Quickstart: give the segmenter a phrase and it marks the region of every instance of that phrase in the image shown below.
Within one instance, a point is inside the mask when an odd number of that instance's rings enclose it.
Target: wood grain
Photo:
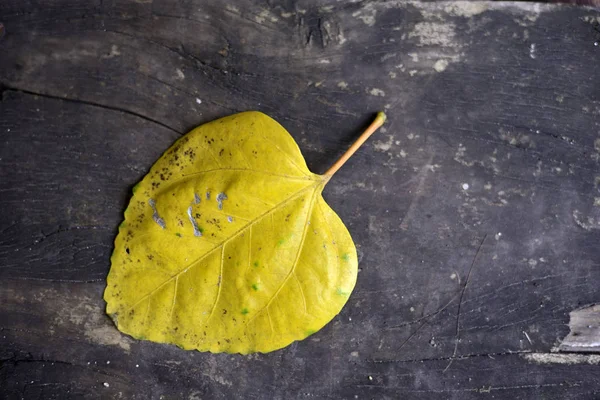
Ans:
[[[431,399],[503,398],[594,399],[600,394],[600,382],[592,358],[571,358],[569,364],[532,354],[549,354],[569,332],[569,312],[599,301],[600,248],[600,76],[597,71],[600,13],[597,9],[554,4],[505,3],[410,3],[391,1],[338,2],[309,0],[212,2],[192,0],[48,0],[2,0],[0,18],[6,30],[0,46],[0,397],[11,399],[61,398],[193,399],[388,398]],[[297,140],[313,172],[323,173],[380,109],[387,112],[388,122],[335,176],[323,194],[346,223],[359,248],[361,270],[355,291],[341,314],[317,335],[275,353],[247,357],[198,353],[121,336],[103,313],[102,293],[116,230],[133,186],[173,141],[195,126],[221,116],[252,109],[264,111],[282,123]]]

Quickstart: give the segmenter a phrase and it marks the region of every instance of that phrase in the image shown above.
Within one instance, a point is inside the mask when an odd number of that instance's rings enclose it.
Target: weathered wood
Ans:
[[[600,11],[588,8],[520,3],[409,3],[398,1],[239,1],[227,4],[203,1],[64,0],[38,1],[1,0],[0,17],[7,34],[0,41],[0,348],[0,397],[13,398],[331,398],[517,398],[593,399],[600,393],[596,358],[548,356],[569,332],[569,312],[599,301],[600,248],[600,78],[596,66],[600,51]],[[131,189],[166,148],[188,129],[222,115],[256,108],[278,119],[294,135],[314,172],[324,172],[378,109],[386,109],[389,122],[336,175],[325,191],[326,199],[345,221],[358,246],[361,270],[355,292],[341,314],[314,337],[274,353],[247,357],[186,352],[174,347],[133,340],[117,332],[103,312],[102,294],[114,237]]]
[[[581,309],[575,310],[570,313],[570,323],[569,321],[570,332],[562,341],[558,349],[565,352],[600,352],[600,305],[592,305],[594,306],[585,307]]]

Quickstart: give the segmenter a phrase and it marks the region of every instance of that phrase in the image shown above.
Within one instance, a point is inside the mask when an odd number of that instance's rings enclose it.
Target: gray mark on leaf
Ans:
[[[232,216],[228,216],[227,218],[228,222],[232,223],[233,221],[233,217]]]
[[[151,207],[153,209],[153,213],[152,217],[155,222],[163,229],[167,228],[166,227],[165,220],[160,217],[156,208],[156,204],[154,200],[149,198],[148,203]]]
[[[210,191],[207,191],[206,194],[206,200],[209,200],[210,198]]]
[[[189,206],[187,210],[187,214],[192,225],[194,230],[194,236],[199,237],[203,236],[192,214],[192,206]]]
[[[228,198],[226,194],[222,192],[216,196],[216,200],[218,204],[218,209],[221,210],[223,209],[223,200],[225,200]]]
[[[202,201],[201,200],[200,196],[196,193],[194,195],[194,204],[198,204]]]

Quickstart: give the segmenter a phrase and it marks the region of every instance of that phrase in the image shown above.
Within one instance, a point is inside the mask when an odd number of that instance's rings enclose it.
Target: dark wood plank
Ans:
[[[0,262],[0,395],[9,398],[413,398],[596,398],[600,392],[595,355],[551,353],[569,333],[569,312],[599,301],[597,286],[600,274],[600,78],[595,67],[600,53],[600,11],[591,8],[517,3],[439,3],[299,1],[265,2],[246,0],[227,5],[202,1],[54,0],[46,2],[2,0],[0,18],[7,34],[0,41]],[[262,110],[277,119],[294,135],[314,172],[323,172],[379,108],[387,111],[389,122],[336,176],[325,191],[326,198],[347,224],[359,248],[361,269],[356,290],[341,314],[316,336],[274,353],[247,357],[186,352],[174,347],[136,341],[120,334],[103,313],[102,293],[114,236],[131,189],[166,147],[190,128],[221,116],[250,109]]]

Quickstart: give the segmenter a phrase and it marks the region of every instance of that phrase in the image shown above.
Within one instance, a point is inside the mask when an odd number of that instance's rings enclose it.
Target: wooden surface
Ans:
[[[600,11],[578,7],[519,3],[423,4],[392,1],[239,1],[228,3],[187,0],[1,0],[0,19],[7,31],[0,43],[0,395],[9,399],[94,398],[122,399],[328,399],[444,399],[497,398],[592,399],[600,397],[599,357],[587,354],[551,353],[569,333],[569,312],[599,301],[600,244]],[[104,314],[102,294],[114,237],[133,186],[174,139],[197,125],[225,115],[251,109],[262,110],[281,122],[296,139],[313,171],[324,172],[380,108],[387,110],[388,122],[330,182],[323,195],[346,223],[358,246],[361,268],[356,289],[341,314],[311,338],[274,353],[246,356],[205,354],[131,339],[119,333]]]

